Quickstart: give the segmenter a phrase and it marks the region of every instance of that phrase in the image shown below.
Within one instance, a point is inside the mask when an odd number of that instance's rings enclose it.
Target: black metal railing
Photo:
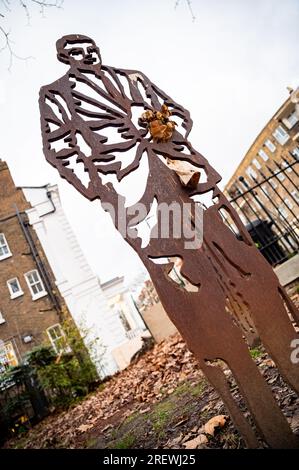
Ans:
[[[241,176],[228,191],[230,201],[245,224],[254,242],[270,264],[274,266],[283,262],[298,252],[299,248],[299,178],[298,169],[299,161],[297,155],[290,153],[289,160],[283,157],[281,164],[273,160],[267,166],[270,175],[266,176],[260,168],[253,171],[248,178]],[[225,221],[232,227],[230,221]]]

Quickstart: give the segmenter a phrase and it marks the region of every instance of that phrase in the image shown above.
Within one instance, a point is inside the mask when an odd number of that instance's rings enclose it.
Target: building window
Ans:
[[[285,175],[283,173],[279,173],[278,172],[277,177],[280,181],[283,181],[285,179]]]
[[[276,148],[276,147],[272,141],[268,139],[265,142],[266,147],[273,153],[275,152]]]
[[[5,320],[0,310],[0,324],[6,323],[5,322]]]
[[[47,293],[44,287],[41,279],[39,274],[37,270],[33,270],[25,274],[25,278],[31,293],[33,301],[34,300],[36,300],[46,295],[47,295]]]
[[[292,209],[293,205],[289,199],[287,198],[284,199],[286,206],[290,209]]]
[[[299,203],[299,194],[297,190],[293,190],[292,192],[291,190],[291,194],[295,200]]]
[[[289,162],[283,161],[282,166],[282,168],[287,168],[286,171],[288,172],[292,172],[292,167],[289,167]]]
[[[266,152],[262,149],[260,149],[258,153],[261,158],[265,161],[267,161],[269,157],[268,156]]]
[[[8,342],[1,346],[0,344],[0,373],[2,373],[6,371],[10,366],[17,366],[18,362],[17,357],[15,351],[11,342]]]
[[[282,126],[278,126],[275,131],[274,131],[272,135],[273,135],[276,140],[282,145],[284,145],[288,140],[290,136],[289,135],[284,129]]]
[[[298,119],[296,111],[293,111],[287,118],[283,119],[284,124],[290,129],[298,122],[299,118]]]
[[[252,168],[253,167],[249,166],[246,171],[246,174],[252,178],[250,179],[255,179],[257,178],[257,174],[256,173]]]
[[[252,162],[255,166],[257,169],[261,169],[261,165],[257,159],[253,159]]]
[[[298,203],[299,203],[299,194],[297,190],[293,190],[291,193],[291,194]]]
[[[281,205],[278,209],[279,215],[280,213],[280,218],[287,218],[288,215],[286,209],[282,206]]]
[[[117,313],[119,317],[126,332],[130,331],[131,329],[131,327],[122,309],[118,308],[117,309]]]
[[[71,349],[67,343],[65,334],[60,324],[57,324],[47,329],[47,333],[51,343],[56,353],[58,354],[62,352],[68,353],[71,352]]]
[[[9,280],[8,279],[7,283],[10,294],[11,299],[14,299],[24,294],[24,293],[21,288],[19,282],[17,278],[14,278]]]
[[[7,258],[11,256],[12,256],[7,242],[5,237],[3,233],[0,233],[0,260]]]
[[[263,193],[268,196],[269,194],[269,190],[268,192],[267,186],[265,183],[263,186],[262,184]]]
[[[273,177],[270,181],[269,179],[269,182],[270,186],[274,189],[276,189],[278,185],[274,179]]]
[[[298,160],[299,158],[299,147],[294,148],[291,152],[291,154],[297,158]]]

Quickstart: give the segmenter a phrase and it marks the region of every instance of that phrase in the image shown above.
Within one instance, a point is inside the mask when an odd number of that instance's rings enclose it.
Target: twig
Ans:
[[[187,5],[192,17],[192,19],[193,23],[196,19],[196,18],[193,11],[191,4],[191,0],[186,0]],[[175,3],[174,7],[175,9],[179,6],[180,0],[176,0]]]
[[[19,0],[21,6],[24,8],[27,19],[27,25],[31,24],[30,23],[30,17],[29,10],[27,5],[23,0]]]
[[[19,5],[24,9],[27,20],[27,24],[30,25],[30,11],[28,5],[29,1],[33,4],[38,4],[41,8],[40,13],[44,18],[44,9],[52,7],[58,8],[62,8],[63,0],[47,1],[45,0],[19,0]],[[12,45],[13,41],[10,39],[10,35],[11,31],[6,31],[4,27],[0,25],[0,36],[2,35],[4,39],[4,46],[0,48],[0,54],[6,50],[7,50],[9,54],[9,62],[8,71],[10,71],[12,66],[13,58],[26,61],[33,58],[32,56],[22,57],[16,54]],[[8,12],[11,12],[11,6],[9,0],[1,0],[2,4]],[[7,16],[3,13],[0,13],[0,18],[4,18]]]
[[[9,52],[10,57],[9,62],[8,71],[11,71],[12,64],[13,62],[13,58],[26,61],[33,58],[32,56],[24,57],[18,56],[14,51],[12,47],[12,42],[9,37],[10,33],[10,31],[5,31],[0,25],[0,31],[4,37],[5,38],[5,42],[4,46],[0,49],[0,53],[7,49]]]
[[[196,18],[193,11],[191,4],[191,0],[186,0],[188,7],[192,17],[192,21],[194,22]]]

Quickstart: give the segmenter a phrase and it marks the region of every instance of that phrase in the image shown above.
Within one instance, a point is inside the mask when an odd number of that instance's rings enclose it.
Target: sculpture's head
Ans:
[[[66,35],[61,38],[56,42],[57,54],[58,60],[66,64],[73,65],[94,65],[101,64],[101,58],[99,49],[93,40],[87,36],[81,35]]]

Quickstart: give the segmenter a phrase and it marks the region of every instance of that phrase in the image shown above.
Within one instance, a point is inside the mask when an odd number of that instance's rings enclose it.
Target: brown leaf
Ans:
[[[210,435],[214,436],[215,430],[217,428],[221,428],[225,425],[228,418],[228,416],[224,415],[217,415],[209,420],[205,425],[204,427],[205,433]]]
[[[185,448],[188,449],[195,449],[199,447],[208,443],[208,441],[207,437],[203,434],[199,434],[197,437],[184,443]]]
[[[85,432],[93,427],[93,425],[92,424],[88,425],[87,424],[83,424],[79,426],[78,429],[79,431],[83,433],[84,432]]]
[[[146,412],[150,411],[151,407],[150,406],[146,408],[140,410],[139,413],[141,414],[148,413]]]
[[[261,365],[264,365],[272,368],[276,366],[273,360],[269,358],[270,359],[265,359],[262,363]]]

